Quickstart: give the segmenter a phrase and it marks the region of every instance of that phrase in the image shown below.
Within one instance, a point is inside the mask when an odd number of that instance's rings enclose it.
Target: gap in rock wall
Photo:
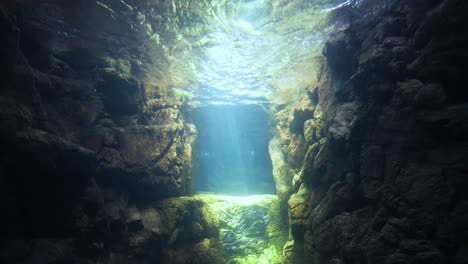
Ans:
[[[256,105],[208,105],[193,109],[192,115],[193,119],[198,131],[198,136],[194,146],[193,160],[195,184],[195,192],[208,192],[232,195],[275,194],[276,192],[272,172],[272,163],[268,151],[268,145],[270,138],[269,120],[268,113],[264,107]]]

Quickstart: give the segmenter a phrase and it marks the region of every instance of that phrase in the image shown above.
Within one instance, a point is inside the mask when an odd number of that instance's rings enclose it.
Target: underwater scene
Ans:
[[[0,263],[151,264],[468,264],[468,89],[468,33],[468,0],[1,0],[0,5],[0,235]]]
[[[198,132],[197,139],[194,145],[193,156],[194,176],[196,180],[195,187],[196,192],[209,192],[234,195],[271,194],[276,193],[272,172],[272,165],[268,150],[268,146],[270,139],[270,129],[267,110],[263,107],[254,105],[238,105],[234,106],[206,106],[198,108],[193,114],[193,120]]]

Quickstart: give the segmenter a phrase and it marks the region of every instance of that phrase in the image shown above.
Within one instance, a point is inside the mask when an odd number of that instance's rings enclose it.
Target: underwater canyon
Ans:
[[[0,263],[46,263],[281,264],[403,264],[468,264],[468,57],[468,0],[48,0],[1,0],[0,5],[0,198]]]

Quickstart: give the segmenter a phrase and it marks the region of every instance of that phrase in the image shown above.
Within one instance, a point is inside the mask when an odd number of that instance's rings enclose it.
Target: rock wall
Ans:
[[[142,25],[133,22],[129,7],[118,1],[113,2],[113,13],[92,1],[5,1],[0,4],[0,58],[0,87],[0,140],[2,147],[0,158],[2,223],[0,229],[2,260],[6,263],[16,263],[29,257],[31,261],[59,261],[55,259],[40,259],[46,255],[67,259],[67,263],[85,261],[73,259],[77,256],[101,261],[130,250],[133,236],[142,230],[149,232],[150,236],[140,242],[137,257],[144,260],[146,252],[141,249],[157,241],[146,228],[132,228],[130,219],[133,208],[146,208],[153,202],[166,197],[190,194],[191,144],[196,135],[196,130],[183,114],[184,100],[171,93],[167,88],[154,81],[153,66],[157,63],[151,55],[152,49]],[[36,238],[49,239],[38,243],[29,241]],[[40,250],[41,245],[49,250],[56,248],[54,252]],[[10,239],[21,241],[15,244]]]
[[[310,88],[304,93],[305,103],[289,106],[277,114],[279,137],[287,165],[295,172],[289,202],[290,241],[286,244],[284,253],[289,259],[289,263],[464,263],[468,261],[466,239],[468,235],[465,223],[468,219],[467,186],[468,133],[466,123],[468,115],[468,94],[463,87],[467,84],[467,39],[466,31],[468,6],[466,1],[449,0],[439,1],[401,1],[366,1],[357,9],[342,9],[352,20],[348,28],[330,37],[324,48],[326,62],[317,87]]]

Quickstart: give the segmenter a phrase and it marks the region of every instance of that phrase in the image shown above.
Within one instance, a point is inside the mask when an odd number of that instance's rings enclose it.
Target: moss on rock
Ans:
[[[195,196],[206,202],[214,213],[219,221],[219,239],[222,243],[223,251],[223,255],[228,263],[281,263],[282,259],[282,248],[286,238],[286,228],[281,218],[280,205],[278,197],[274,195],[259,195],[243,197],[237,197],[205,194]]]

